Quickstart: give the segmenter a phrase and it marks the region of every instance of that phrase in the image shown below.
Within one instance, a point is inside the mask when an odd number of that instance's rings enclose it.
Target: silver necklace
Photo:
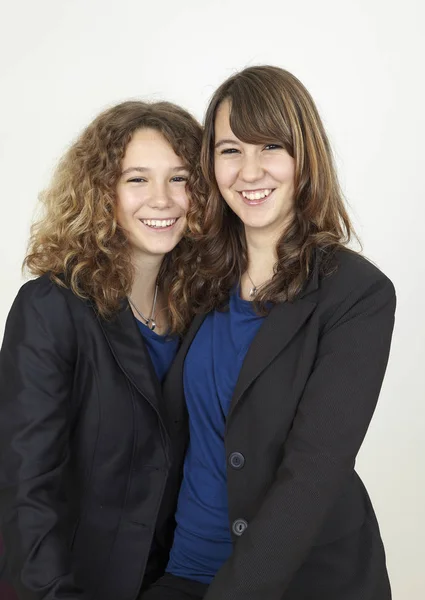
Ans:
[[[144,316],[131,299],[132,298],[128,297],[129,302],[134,309],[141,318],[143,323],[151,330],[154,331],[156,327],[156,323],[154,319],[155,317],[155,310],[157,298],[158,288],[158,284],[156,284],[154,296],[151,311],[150,317],[148,318]]]
[[[247,270],[246,272],[251,283],[253,287],[251,288],[249,292],[249,296],[250,298],[254,297],[257,293],[257,288]]]

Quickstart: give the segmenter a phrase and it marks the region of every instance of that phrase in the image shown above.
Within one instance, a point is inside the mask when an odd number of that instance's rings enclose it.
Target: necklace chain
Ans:
[[[141,318],[143,323],[151,330],[154,331],[156,327],[155,316],[155,312],[158,290],[158,284],[156,284],[154,296],[151,311],[149,318],[145,317],[141,311],[137,307],[130,297],[127,298],[129,302],[136,312]]]
[[[246,272],[251,283],[253,287],[250,289],[249,293],[249,297],[252,298],[257,294],[257,288],[250,275],[248,271],[248,269]]]

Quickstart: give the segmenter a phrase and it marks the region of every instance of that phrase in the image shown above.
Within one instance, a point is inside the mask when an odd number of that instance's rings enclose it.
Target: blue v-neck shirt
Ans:
[[[150,329],[140,321],[136,319],[140,331],[143,337],[159,381],[162,382],[170,367],[178,349],[180,341],[178,336],[160,335]]]
[[[175,575],[208,584],[232,552],[227,496],[226,458],[224,440],[226,419],[241,367],[249,347],[263,321],[253,310],[252,303],[241,299],[238,292],[230,296],[229,311],[211,313],[206,317],[189,349],[185,362],[183,379],[185,395],[189,416],[190,440],[184,464],[184,476],[180,492],[176,516],[177,526],[167,571]]]

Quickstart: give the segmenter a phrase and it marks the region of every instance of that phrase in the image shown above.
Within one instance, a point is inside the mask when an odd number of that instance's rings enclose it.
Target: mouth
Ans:
[[[258,205],[263,203],[268,200],[272,193],[273,193],[274,189],[270,188],[263,188],[265,189],[249,190],[244,190],[239,192],[240,195],[244,202],[249,205]]]
[[[147,227],[152,230],[163,231],[171,230],[179,219],[179,218],[159,219],[139,219],[141,223]]]

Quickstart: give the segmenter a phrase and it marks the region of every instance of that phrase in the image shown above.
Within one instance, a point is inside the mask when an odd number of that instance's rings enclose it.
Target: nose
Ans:
[[[255,154],[250,154],[246,153],[242,158],[242,162],[239,175],[242,180],[248,183],[252,183],[258,181],[262,178],[264,174],[264,170],[261,164],[260,157]]]
[[[173,204],[172,199],[166,184],[162,183],[157,183],[154,187],[150,199],[149,204],[150,208],[163,209],[169,208]]]

